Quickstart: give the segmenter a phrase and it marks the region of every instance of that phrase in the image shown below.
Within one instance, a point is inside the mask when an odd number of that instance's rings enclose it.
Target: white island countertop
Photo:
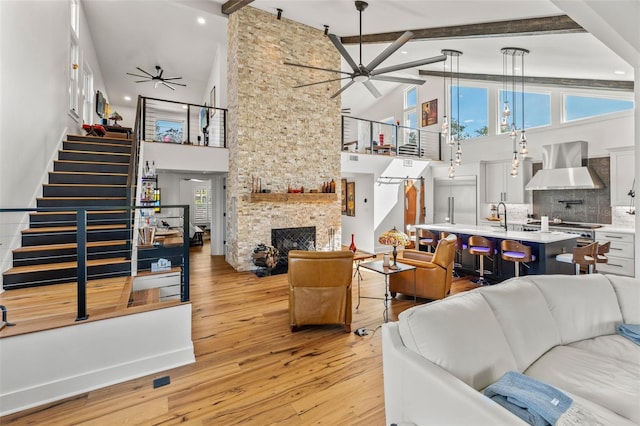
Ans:
[[[547,232],[535,231],[531,232],[521,231],[506,231],[501,228],[497,228],[492,226],[482,225],[456,224],[443,223],[439,224],[423,224],[415,225],[416,229],[424,229],[440,231],[444,231],[456,234],[477,235],[489,238],[508,239],[526,242],[540,243],[542,244],[553,243],[578,238],[579,235],[562,232]]]

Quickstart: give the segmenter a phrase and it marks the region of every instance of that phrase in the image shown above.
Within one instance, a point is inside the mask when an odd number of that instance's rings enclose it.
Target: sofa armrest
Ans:
[[[382,327],[383,366],[386,424],[408,422],[420,425],[527,425],[522,420],[458,379],[443,369],[405,347],[399,334],[397,323],[385,323]]]

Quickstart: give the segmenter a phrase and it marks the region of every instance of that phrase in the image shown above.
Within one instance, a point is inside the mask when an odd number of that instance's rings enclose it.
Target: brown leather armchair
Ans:
[[[291,250],[288,255],[289,309],[290,324],[292,332],[296,332],[299,326],[314,324],[343,324],[346,332],[351,332],[352,310],[352,289],[353,255],[352,251],[332,251],[328,252]]]
[[[413,250],[404,250],[397,260],[401,263],[416,266],[416,284],[415,289],[417,297],[433,300],[441,299],[447,296],[451,286],[457,236],[450,233],[446,238],[439,240],[434,254]],[[414,294],[413,270],[390,275],[389,280],[389,289],[393,298],[398,293],[409,295]]]

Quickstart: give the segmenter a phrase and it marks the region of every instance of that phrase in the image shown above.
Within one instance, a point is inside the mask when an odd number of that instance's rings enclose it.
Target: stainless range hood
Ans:
[[[582,163],[587,161],[588,145],[587,141],[575,141],[570,142],[543,146],[543,168],[537,172],[525,187],[526,190],[551,190],[574,189],[597,189],[604,188],[604,184],[597,174],[591,169]]]

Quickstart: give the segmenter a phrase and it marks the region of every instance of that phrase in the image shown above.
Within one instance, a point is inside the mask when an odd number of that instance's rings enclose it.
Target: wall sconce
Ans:
[[[327,36],[329,31],[329,27],[328,25],[324,25],[324,35]]]
[[[279,8],[275,9],[277,10],[277,19],[280,20],[281,20],[283,10]]]

